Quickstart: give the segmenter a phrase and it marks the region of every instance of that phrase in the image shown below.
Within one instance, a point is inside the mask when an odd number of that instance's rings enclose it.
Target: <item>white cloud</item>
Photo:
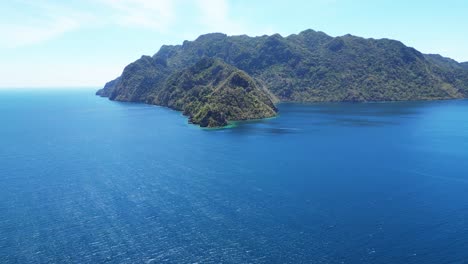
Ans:
[[[141,27],[164,32],[169,29],[170,25],[175,21],[175,1],[165,0],[102,0],[100,1],[116,13],[111,18],[110,23],[123,26],[136,27]]]
[[[55,5],[41,1],[30,2],[24,1],[12,1],[11,5],[3,4],[7,7],[7,12],[0,19],[0,47],[13,48],[35,44],[43,42],[79,28],[87,21],[91,21],[92,17],[84,12],[59,5]]]
[[[246,24],[242,17],[232,18],[233,13],[228,0],[91,0],[65,3],[42,1],[33,2],[18,0],[28,8],[34,10],[33,15],[24,13],[20,7],[15,9],[22,17],[9,22],[8,18],[0,18],[0,47],[7,48],[12,48],[31,45],[48,41],[69,32],[82,28],[113,26],[152,30],[156,32],[174,35],[191,35],[212,32],[223,32],[231,35],[244,34],[254,35],[268,33],[269,30]],[[183,14],[188,11],[189,17]]]
[[[236,21],[230,18],[229,13],[229,4],[227,0],[196,0],[196,5],[198,6],[200,13],[200,21],[205,30],[213,32],[221,32],[231,34],[241,34],[246,33],[245,28],[240,21]]]
[[[35,24],[31,23],[22,25],[0,24],[0,46],[8,48],[12,48],[39,43],[46,41],[69,31],[74,30],[80,27],[80,23],[76,19],[65,17],[56,17],[48,20],[50,21],[44,21],[39,24]]]
[[[243,34],[252,32],[252,27],[247,27],[238,20],[232,19],[233,11],[227,0],[70,0],[66,2],[43,0],[32,1],[24,0],[12,0],[8,3],[0,3],[0,8],[5,7],[9,8],[11,12],[0,17],[0,53],[12,55],[0,62],[0,74],[9,78],[1,78],[0,86],[10,87],[31,86],[52,86],[61,84],[70,85],[101,85],[119,74],[128,61],[122,55],[122,61],[109,60],[104,53],[101,58],[82,58],[72,52],[64,53],[68,47],[60,47],[62,53],[54,54],[54,50],[48,46],[38,47],[39,52],[29,54],[28,46],[52,41],[69,32],[70,40],[75,36],[92,36],[101,32],[106,35],[106,30],[112,28],[129,29],[118,31],[124,34],[135,29],[142,29],[149,33],[155,32],[163,34],[154,34],[166,39],[160,44],[166,44],[169,38],[177,44],[183,40],[182,35],[190,33],[190,37],[184,39],[192,39],[203,33],[216,32],[223,32],[229,34]],[[21,56],[23,50],[31,56]],[[102,45],[96,44],[96,49],[101,49]],[[95,31],[88,35],[86,30]],[[156,42],[155,51],[160,43]],[[96,50],[92,54],[100,54]],[[72,44],[71,50],[76,49]]]
[[[128,27],[143,28],[154,30],[161,32],[166,32],[174,22],[176,13],[174,7],[176,0],[100,0],[96,1],[89,1],[87,6],[84,1],[78,10],[69,7],[65,4],[52,4],[44,1],[32,2],[22,2],[34,10],[36,15],[34,17],[29,14],[21,14],[21,8],[17,9],[20,14],[19,18],[12,21],[4,18],[0,18],[0,47],[5,48],[13,48],[41,43],[57,37],[65,33],[76,30],[83,27],[87,27],[99,25],[116,25]]]
[[[230,35],[238,35],[245,34],[253,36],[257,35],[270,34],[274,31],[271,27],[263,25],[257,25],[242,16],[243,12],[239,12],[233,15],[234,11],[230,3],[234,3],[227,0],[194,0],[199,12],[198,21],[204,33],[213,32],[221,32]],[[236,6],[245,11],[248,6]]]

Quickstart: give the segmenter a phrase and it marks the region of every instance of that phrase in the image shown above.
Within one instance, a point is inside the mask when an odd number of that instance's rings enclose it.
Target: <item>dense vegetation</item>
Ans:
[[[180,72],[177,72],[170,76],[162,88],[154,90],[147,98],[145,102],[169,107],[181,111],[190,118],[190,122],[197,124],[203,127],[216,127],[228,125],[228,120],[242,120],[264,118],[276,115],[276,108],[267,92],[261,88],[248,74],[232,66],[226,64],[218,59],[208,58],[204,58],[191,67]]]
[[[98,94],[114,100],[144,102],[168,106],[185,112],[193,122],[201,124],[197,114],[202,108],[197,107],[203,103],[209,105],[211,110],[216,104],[221,110],[212,112],[223,116],[227,120],[245,119],[271,115],[271,111],[258,110],[264,114],[252,114],[252,108],[245,108],[252,100],[245,91],[234,94],[230,91],[230,97],[213,97],[209,92],[222,83],[218,76],[230,77],[226,74],[209,76],[206,80],[196,74],[208,74],[206,71],[199,72],[190,67],[204,58],[216,58],[216,63],[231,71],[239,72],[252,83],[251,87],[256,91],[263,91],[260,98],[268,95],[269,101],[370,101],[423,100],[461,98],[468,96],[468,63],[462,63],[437,55],[425,55],[395,40],[383,39],[366,39],[350,35],[333,38],[322,32],[308,30],[284,38],[278,34],[270,36],[251,37],[245,36],[229,36],[218,33],[203,35],[193,41],[184,41],[183,45],[163,46],[153,57],[145,56],[126,67],[121,77],[107,84]],[[238,100],[236,110],[223,111],[226,105],[235,105],[232,100]],[[180,93],[181,86],[189,84],[190,92]],[[200,84],[198,77],[206,81]],[[225,122],[215,123],[211,125],[221,125]],[[199,85],[210,88],[195,88]],[[261,100],[266,105],[270,105],[267,101]]]

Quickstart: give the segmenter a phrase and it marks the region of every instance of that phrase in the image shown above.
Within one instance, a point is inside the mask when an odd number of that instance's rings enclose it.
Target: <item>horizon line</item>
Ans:
[[[15,89],[99,89],[103,87],[101,86],[59,86],[61,85],[46,86],[40,85],[42,86],[0,86],[0,90]]]

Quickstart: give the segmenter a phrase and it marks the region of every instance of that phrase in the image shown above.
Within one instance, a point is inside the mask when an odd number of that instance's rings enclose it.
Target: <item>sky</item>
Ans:
[[[297,33],[309,28],[335,36],[349,34],[370,38],[387,38],[396,39],[425,53],[437,53],[461,62],[468,61],[468,0],[412,0],[240,0],[39,0],[9,0],[0,2],[0,88],[66,87],[101,87],[108,81],[120,75],[126,65],[144,55],[154,55],[163,44],[180,44],[185,40],[194,40],[199,35],[212,32],[221,32],[231,35],[247,34],[251,36],[278,33],[284,36]]]

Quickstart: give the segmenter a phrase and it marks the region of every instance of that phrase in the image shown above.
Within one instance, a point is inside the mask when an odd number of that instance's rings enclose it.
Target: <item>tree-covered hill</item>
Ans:
[[[259,84],[246,73],[217,59],[209,58],[204,58],[189,68],[173,74],[168,78],[164,86],[160,89],[155,89],[149,95],[145,101],[147,103],[165,106],[181,111],[190,118],[190,122],[197,124],[203,127],[216,127],[228,125],[228,121],[239,120],[257,119],[275,116],[277,110],[268,92],[262,88]]]

